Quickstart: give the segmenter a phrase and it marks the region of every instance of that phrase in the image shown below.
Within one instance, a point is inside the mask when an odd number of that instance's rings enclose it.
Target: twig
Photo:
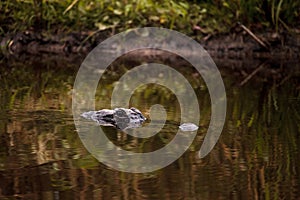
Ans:
[[[68,11],[72,9],[73,7],[79,0],[74,0],[66,9],[63,13],[64,16]]]
[[[240,27],[244,30],[257,42],[263,47],[268,50],[269,50],[268,46],[260,39],[250,30],[245,26],[244,25],[239,23]]]
[[[256,74],[263,68],[265,67],[267,62],[266,61],[262,63],[250,74],[240,83],[240,86],[243,86],[244,85]]]
[[[282,85],[293,76],[290,74],[288,75],[281,80],[280,83],[275,85],[275,89],[276,88]]]
[[[291,30],[285,22],[280,19],[282,18],[278,18],[279,22],[282,23],[282,24],[287,31],[290,32],[291,32]]]

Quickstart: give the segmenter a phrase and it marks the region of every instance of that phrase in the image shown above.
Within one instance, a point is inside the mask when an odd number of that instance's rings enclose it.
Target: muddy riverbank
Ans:
[[[300,58],[300,34],[295,32],[287,32],[275,33],[272,31],[256,32],[254,33],[245,27],[243,28],[239,27],[233,29],[230,33],[224,34],[208,35],[197,40],[212,56],[220,58],[238,59],[245,58],[249,59],[250,58],[267,58],[283,60]],[[39,54],[54,54],[65,55],[80,54],[85,55],[88,53],[102,41],[115,34],[110,31],[92,32],[78,32],[54,34],[43,33],[39,33],[31,31],[25,31],[14,34],[8,34],[4,37],[0,38],[1,50],[2,57],[3,56],[26,54],[36,55]],[[190,37],[196,38],[198,33],[195,30],[195,34]]]
[[[234,85],[244,85],[251,79],[255,79],[259,82],[277,82],[278,84],[291,78],[300,76],[300,66],[299,62],[300,56],[300,35],[295,33],[284,33],[276,34],[272,32],[256,33],[250,34],[246,31],[241,29],[236,29],[227,34],[209,36],[197,41],[209,52],[217,66],[227,70],[229,74],[236,76],[237,81]],[[13,60],[32,62],[34,66],[39,66],[38,62],[49,63],[54,64],[60,62],[72,65],[76,63],[78,68],[87,54],[102,41],[115,34],[108,31],[95,33],[89,32],[76,32],[67,34],[49,35],[29,31],[11,35],[1,38],[1,51],[2,63],[10,62]],[[157,61],[171,65],[175,63],[177,64],[183,62],[181,58],[166,52],[151,50],[144,50],[132,52],[124,59],[127,66],[136,66],[144,62]]]

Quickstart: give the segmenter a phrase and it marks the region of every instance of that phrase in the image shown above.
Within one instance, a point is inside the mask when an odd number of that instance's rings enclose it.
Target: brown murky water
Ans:
[[[267,81],[263,78],[252,78],[243,87],[236,86],[250,73],[246,71],[237,76],[227,69],[221,70],[226,88],[228,103],[226,124],[218,142],[209,155],[202,159],[198,158],[197,154],[203,140],[210,118],[210,102],[207,90],[196,73],[181,66],[180,71],[190,79],[199,99],[201,112],[200,128],[194,142],[186,153],[166,168],[150,173],[138,174],[118,172],[100,163],[86,150],[77,134],[72,117],[72,87],[79,64],[73,64],[62,62],[44,62],[39,59],[35,61],[21,62],[10,60],[1,60],[0,77],[1,82],[0,95],[0,199],[298,199],[300,195],[300,98],[299,71],[288,74],[278,81]],[[180,108],[173,94],[165,88],[150,85],[135,92],[130,103],[146,114],[152,104],[163,104],[167,111],[167,124],[159,134],[149,139],[142,140],[126,135],[112,128],[106,128],[105,132],[114,143],[134,152],[137,148],[146,150],[157,149],[165,145],[177,130],[180,117]],[[104,82],[106,86],[98,90],[96,96],[98,108],[110,107],[109,95],[113,88],[113,83],[118,77],[119,72],[127,68],[120,65],[112,68],[105,76]]]

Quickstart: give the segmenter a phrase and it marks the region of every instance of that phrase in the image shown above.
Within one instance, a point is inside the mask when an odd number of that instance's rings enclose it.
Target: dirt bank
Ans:
[[[203,46],[212,56],[220,58],[238,59],[243,58],[262,58],[285,59],[299,59],[300,55],[300,33],[288,32],[275,33],[270,31],[258,32],[252,33],[247,27],[239,26],[236,28],[232,29],[230,33],[224,34],[208,35],[199,40],[199,41]],[[2,38],[0,38],[1,51],[2,55],[37,54],[68,54],[81,54],[85,55],[89,52],[102,41],[114,34],[110,31],[94,32],[78,32],[54,34],[52,35],[30,31],[26,31],[15,34],[9,34]],[[195,31],[195,35],[190,37],[196,37],[199,32]]]

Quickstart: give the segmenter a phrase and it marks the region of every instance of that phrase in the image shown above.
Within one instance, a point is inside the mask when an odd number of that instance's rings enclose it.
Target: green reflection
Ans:
[[[127,199],[142,197],[156,199],[162,196],[175,199],[182,197],[194,199],[240,198],[263,199],[294,199],[300,195],[299,187],[300,181],[299,155],[300,137],[300,99],[299,80],[295,76],[281,83],[275,82],[258,82],[254,79],[242,87],[230,86],[237,81],[230,71],[222,70],[228,98],[227,120],[222,135],[213,151],[205,159],[199,160],[196,155],[203,141],[210,119],[210,100],[207,89],[199,76],[190,67],[183,65],[174,67],[190,81],[197,94],[201,112],[200,126],[197,137],[188,152],[167,168],[148,174],[133,174],[117,172],[107,168],[90,155],[83,146],[74,127],[71,110],[71,93],[76,71],[71,63],[48,63],[38,62],[26,64],[17,62],[3,63],[0,72],[1,86],[0,93],[0,183],[1,187],[0,198],[9,198],[15,195],[23,196],[39,193],[39,197],[55,197],[55,191],[60,191],[61,197],[72,198],[77,197],[78,191],[82,191],[81,195],[90,199],[98,197],[106,198],[115,197]],[[125,149],[137,152],[148,152],[161,148],[173,138],[178,128],[181,111],[176,98],[166,87],[150,84],[136,89],[131,99],[130,105],[136,107],[147,115],[152,104],[162,104],[167,109],[167,122],[163,129],[154,137],[143,139],[127,135],[111,127],[106,127],[104,130],[110,140]],[[116,81],[126,71],[131,69],[134,65],[123,63],[119,65],[115,64],[104,73],[96,93],[97,109],[110,108],[110,97]]]

